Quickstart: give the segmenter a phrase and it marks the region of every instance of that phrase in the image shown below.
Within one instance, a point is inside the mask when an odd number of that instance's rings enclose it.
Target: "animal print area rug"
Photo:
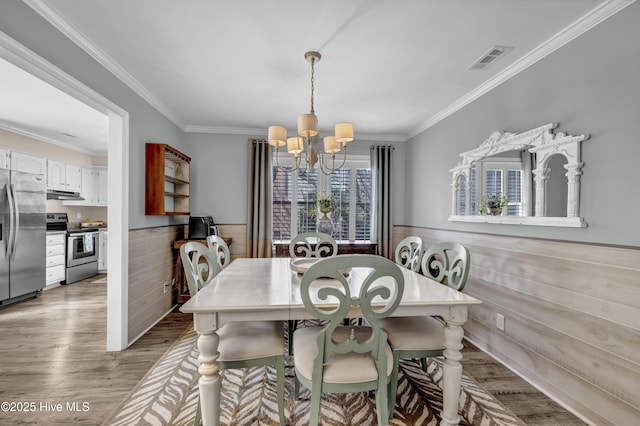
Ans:
[[[102,426],[122,426],[145,425],[172,426],[193,425],[198,399],[198,350],[196,344],[197,336],[191,325],[185,332],[149,371]],[[278,425],[275,369],[271,367],[253,367],[255,368],[222,371],[221,425]],[[389,425],[439,425],[442,406],[442,394],[441,390],[442,372],[441,359],[428,359],[428,371],[424,371],[413,361],[402,361],[395,410]],[[462,425],[526,425],[514,415],[470,377],[463,373],[459,411]],[[376,425],[375,400],[366,393],[347,394],[323,394],[321,405],[321,424],[335,426],[360,425]],[[302,387],[300,400],[293,400],[293,367],[289,357],[286,370],[285,413],[288,423],[293,426],[309,424],[309,392]]]

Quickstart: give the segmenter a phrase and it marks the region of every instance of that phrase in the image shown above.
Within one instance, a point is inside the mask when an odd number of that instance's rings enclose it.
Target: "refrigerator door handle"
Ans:
[[[15,220],[13,221],[15,230],[13,234],[12,248],[11,259],[14,259],[16,251],[17,245],[18,236],[20,227],[20,213],[14,186],[13,184],[10,184],[11,191],[13,200]]]
[[[6,251],[6,257],[10,259],[13,253],[13,241],[15,237],[15,217],[16,215],[14,209],[14,199],[12,191],[12,185],[6,183],[6,190],[8,202],[9,212],[9,237],[7,242]]]

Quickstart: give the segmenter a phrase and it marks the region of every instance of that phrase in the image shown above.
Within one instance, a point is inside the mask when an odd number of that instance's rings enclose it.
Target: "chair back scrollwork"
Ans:
[[[316,363],[322,363],[332,355],[352,352],[365,353],[371,352],[372,356],[380,361],[380,365],[387,365],[384,349],[387,338],[386,332],[378,326],[378,320],[386,317],[393,313],[400,303],[404,288],[404,277],[399,267],[391,261],[379,256],[359,254],[344,255],[323,259],[312,265],[302,277],[300,291],[306,309],[316,318],[327,321],[325,328],[318,336],[319,355],[316,359]],[[359,308],[371,329],[370,335],[365,340],[360,340],[355,336],[353,327],[350,333],[334,333],[338,327],[342,327],[343,319],[350,317],[350,310]],[[349,282],[355,268],[366,268],[367,274],[360,285],[359,295],[352,296]],[[344,273],[351,268],[351,274]],[[336,336],[341,336],[340,340],[336,340]]]
[[[402,266],[417,272],[420,268],[420,263],[423,250],[422,249],[423,243],[421,238],[416,236],[410,236],[405,238],[396,246],[395,253],[395,261]]]
[[[334,238],[327,234],[318,232],[308,232],[299,234],[291,240],[289,247],[289,253],[292,258],[294,258],[328,257],[337,255],[338,249],[337,243]]]
[[[199,242],[187,242],[180,247],[180,255],[190,294],[192,297],[202,288],[210,283],[213,279],[221,270],[221,269],[208,247]]]
[[[436,243],[424,252],[421,263],[422,273],[426,276],[442,283],[446,282],[449,287],[460,291],[464,288],[469,273],[470,257],[469,250],[461,244],[457,243],[445,243]]]
[[[207,237],[207,244],[214,257],[219,265],[220,269],[224,269],[231,261],[230,250],[224,239],[219,236],[215,235],[211,235]]]

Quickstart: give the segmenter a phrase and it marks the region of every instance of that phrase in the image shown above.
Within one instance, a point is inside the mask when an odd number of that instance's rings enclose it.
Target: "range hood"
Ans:
[[[47,200],[76,200],[80,201],[85,199],[80,196],[80,192],[66,191],[62,190],[48,189],[47,192]]]

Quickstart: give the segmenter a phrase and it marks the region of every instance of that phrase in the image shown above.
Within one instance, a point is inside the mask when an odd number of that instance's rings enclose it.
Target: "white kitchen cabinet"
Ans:
[[[65,182],[66,190],[76,192],[80,192],[81,188],[81,171],[83,169],[79,166],[71,164],[65,164]]]
[[[100,229],[98,239],[98,273],[107,273],[107,250],[108,230],[104,229]]]
[[[58,231],[56,232],[47,232],[46,237],[46,286],[49,287],[54,286],[65,280],[66,276],[65,263],[65,243],[66,233]]]
[[[107,206],[108,202],[107,197],[108,185],[108,178],[107,167],[81,167],[81,178],[80,193],[84,200],[72,201],[63,201],[63,205],[103,206]]]
[[[39,174],[46,174],[46,158],[24,153],[17,151],[11,151],[10,156],[10,169],[23,172]]]
[[[9,169],[10,167],[10,152],[8,149],[0,148],[0,168],[5,169]]]
[[[66,163],[49,159],[47,161],[47,188],[50,189],[66,190]]]
[[[47,188],[61,190],[79,192],[81,188],[82,171],[82,167],[77,165],[69,164],[60,161],[48,159],[47,162]]]
[[[94,182],[95,178],[94,168],[90,167],[82,167],[81,172],[81,184],[80,191],[81,197],[85,199],[81,204],[94,204],[96,200],[94,186],[95,186]]]
[[[96,198],[99,205],[108,205],[108,167],[95,167],[97,179],[96,178],[97,186],[97,191]]]

